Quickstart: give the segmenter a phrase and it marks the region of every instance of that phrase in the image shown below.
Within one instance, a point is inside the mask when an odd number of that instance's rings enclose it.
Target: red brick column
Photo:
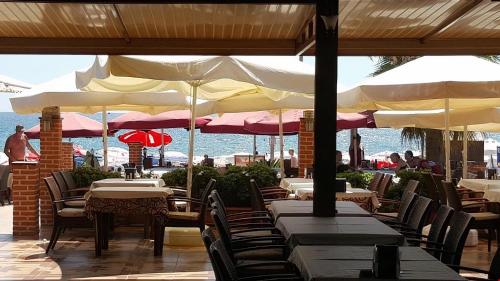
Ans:
[[[143,145],[140,143],[130,143],[128,144],[129,148],[129,163],[133,163],[137,165],[142,165],[142,153]]]
[[[12,186],[13,212],[13,233],[14,237],[27,237],[31,239],[39,239],[39,198],[40,194],[39,181],[39,166],[38,162],[20,162],[12,162],[13,179]]]
[[[300,118],[300,123],[298,139],[298,144],[299,148],[298,151],[299,173],[299,177],[304,177],[304,168],[311,168],[313,164],[314,148],[314,141],[313,120],[314,122],[312,111],[305,111],[304,114],[304,118]]]
[[[73,163],[74,165],[73,158],[73,143],[68,142],[64,142],[63,144],[62,142],[62,153],[61,170],[68,171],[74,170],[73,169]]]
[[[40,156],[40,187],[45,185],[43,178],[50,176],[52,172],[61,170],[62,164],[62,120],[60,116],[59,108],[55,107],[48,108],[44,108],[40,122]],[[40,209],[41,225],[51,225],[53,221],[51,200],[48,192],[46,188],[40,188]]]

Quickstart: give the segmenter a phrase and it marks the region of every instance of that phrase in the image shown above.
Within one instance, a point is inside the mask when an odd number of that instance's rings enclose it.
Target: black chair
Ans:
[[[460,263],[463,250],[471,225],[475,219],[471,215],[462,211],[457,211],[453,216],[450,222],[450,227],[447,234],[443,244],[434,243],[433,247],[429,248],[423,248],[432,254],[439,255],[441,262],[450,265],[458,266]]]
[[[383,207],[389,207],[392,209],[398,209],[401,205],[403,197],[400,200],[384,198],[379,198],[380,206]],[[407,193],[416,193],[417,190],[420,184],[420,182],[416,180],[409,180],[406,186],[402,192],[402,197]],[[396,216],[395,214],[397,213],[393,213],[394,218]]]
[[[8,185],[8,181],[10,172],[10,167],[6,165],[0,165],[0,203],[3,207],[4,205],[4,199],[6,199],[8,204],[11,204],[12,199],[11,196],[11,191]]]
[[[454,211],[451,207],[445,205],[441,205],[437,211],[428,234],[427,236],[420,233],[415,232],[407,235],[406,239],[409,244],[418,246],[422,243],[426,243],[426,247],[431,248],[435,246],[443,243],[448,226],[451,219],[453,215]],[[438,259],[440,255],[438,252],[434,254]],[[422,238],[426,238],[425,242]]]
[[[194,198],[178,197],[168,198],[167,200],[170,206],[175,206],[175,202],[181,202],[185,203],[189,205],[190,209],[189,211],[178,211],[174,210],[168,212],[166,221],[164,226],[177,227],[198,227],[200,230],[200,234],[205,228],[205,223],[206,211],[208,204],[208,197],[210,193],[215,187],[216,183],[216,179],[211,179],[208,183],[203,192],[200,200]]]
[[[69,207],[82,208],[85,206],[85,200],[83,196],[79,196],[73,195],[76,193],[70,192],[68,188],[66,182],[65,182],[61,172],[52,172],[51,174],[60,190],[62,198],[67,199],[75,199],[65,202],[65,205]],[[89,190],[87,189],[83,189],[87,191]]]
[[[397,213],[375,213],[373,214],[375,217],[383,222],[394,222],[403,223],[407,222],[408,216],[413,205],[416,201],[418,197],[415,193],[409,192],[404,192],[400,202],[399,203],[399,208]]]
[[[53,177],[46,177],[44,180],[48,189],[52,201],[53,217],[53,227],[50,241],[46,249],[47,254],[51,248],[53,250],[62,231],[66,228],[92,228],[93,224],[86,215],[83,208],[74,208],[66,207],[64,204],[74,199],[63,199],[58,186]]]
[[[423,227],[426,223],[431,210],[431,206],[432,200],[426,197],[420,196],[413,205],[409,213],[407,222],[403,223],[393,223],[389,222],[388,224],[392,227],[398,230],[403,234],[408,233],[416,233],[421,234]]]
[[[219,271],[218,276],[220,276],[222,281],[244,281],[286,281],[299,281],[303,280],[298,274],[294,265],[286,261],[267,261],[264,263],[250,264],[237,267],[226,251],[224,244],[220,239],[210,245],[210,253],[216,266],[213,268]],[[264,266],[268,266],[272,267],[281,266],[287,268],[289,273],[269,274],[260,274],[259,270],[257,274],[247,275],[242,274],[242,270],[246,270],[246,272],[252,272],[252,268],[258,267],[261,268]]]
[[[416,180],[410,179],[412,180],[409,180],[406,186],[404,191],[407,192],[411,192],[416,193],[418,188],[420,184],[421,183],[417,180]]]
[[[466,278],[469,280],[476,280],[495,281],[500,280],[500,248],[498,248],[496,253],[491,263],[489,271],[487,271],[475,268],[461,266],[449,265],[452,268],[456,270],[464,270],[470,272],[480,273],[485,274],[487,275],[487,279],[484,278],[472,277],[467,276]]]
[[[494,209],[498,210],[500,204],[496,202],[478,202],[474,204],[468,204],[466,209],[462,204],[462,201],[457,191],[451,182],[443,182],[443,186],[445,186],[448,200],[448,205],[453,208],[457,211],[464,211],[471,215],[475,219],[471,224],[472,229],[488,229],[488,252],[491,251],[491,241],[496,230],[497,234],[497,245],[500,245],[500,214],[492,212],[493,208]],[[481,212],[468,212],[466,211],[471,208],[482,208],[487,211]]]
[[[216,281],[223,281],[220,270],[215,262],[211,253],[210,252],[210,246],[217,240],[211,227],[209,227],[204,230],[201,235],[203,242],[210,260],[212,265],[212,269],[213,269]]]
[[[368,189],[371,191],[377,191],[378,187],[384,176],[384,174],[379,172],[376,172],[373,177],[369,184]]]
[[[78,187],[78,186],[75,181],[71,172],[72,171],[61,171],[60,173],[62,176],[67,187],[68,191],[75,192],[85,192],[89,190],[89,187]]]
[[[384,197],[386,193],[390,188],[390,187],[392,184],[392,180],[393,176],[389,174],[385,174],[378,187],[377,188],[376,193],[377,191],[377,197],[382,198]]]

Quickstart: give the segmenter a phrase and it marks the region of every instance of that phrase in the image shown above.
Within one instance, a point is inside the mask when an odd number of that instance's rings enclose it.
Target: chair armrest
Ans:
[[[287,250],[289,246],[285,244],[271,244],[267,245],[260,245],[248,247],[241,248],[235,249],[233,249],[234,254],[235,253],[239,253],[249,251],[259,250],[272,249],[280,249]]]
[[[286,241],[284,240],[286,239],[282,236],[275,235],[269,236],[252,236],[246,237],[232,238],[231,243],[235,245],[243,244],[251,242],[259,242],[272,241],[273,243]]]
[[[80,198],[66,198],[64,199],[53,201],[53,203],[61,203],[73,201],[82,201],[86,199]]]
[[[273,220],[269,217],[243,217],[245,218],[240,218],[230,219],[226,220],[230,223],[235,223],[249,221],[258,221],[258,220],[271,223],[272,221]]]
[[[267,211],[257,211],[253,212],[244,212],[231,214],[227,214],[226,217],[229,220],[227,221],[231,221],[234,217],[234,219],[251,217],[262,218],[267,218],[271,219],[271,217]]]

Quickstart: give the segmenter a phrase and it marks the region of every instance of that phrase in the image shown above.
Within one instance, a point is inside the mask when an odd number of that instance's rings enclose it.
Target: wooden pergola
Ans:
[[[222,0],[214,1],[192,0],[156,0],[74,1],[68,0],[50,1],[0,1],[0,53],[17,54],[100,54],[121,55],[128,54],[159,55],[316,55],[315,99],[314,212],[316,216],[334,216],[335,190],[332,186],[335,179],[333,163],[336,144],[336,112],[331,108],[336,108],[337,60],[338,55],[418,55],[465,54],[486,55],[500,54],[500,2],[492,0],[291,0]]]

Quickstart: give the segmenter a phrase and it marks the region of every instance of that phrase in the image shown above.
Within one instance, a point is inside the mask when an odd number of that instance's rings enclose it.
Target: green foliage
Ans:
[[[361,188],[366,189],[371,181],[373,177],[373,174],[369,173],[355,172],[346,172],[344,173],[340,173],[336,174],[337,178],[346,178],[347,182],[349,182],[350,183],[352,188]]]
[[[78,187],[86,187],[91,185],[95,181],[104,179],[109,178],[120,178],[121,174],[118,172],[105,172],[95,168],[91,167],[79,167],[72,172],[72,175]]]
[[[278,180],[276,176],[276,172],[265,163],[260,162],[250,165],[246,170],[247,174],[252,178],[255,180],[258,185],[263,187],[274,186],[278,184]]]
[[[208,183],[212,178],[218,181],[220,176],[216,169],[212,167],[206,166],[194,166],[193,169],[193,178],[192,193],[192,197],[196,198],[200,198],[204,190]]]
[[[162,178],[167,186],[181,186],[186,187],[187,185],[187,169],[183,169],[179,168],[181,169],[176,169],[167,173],[164,173],[161,178]]]
[[[223,200],[226,206],[238,207],[249,206],[250,202],[249,185],[250,177],[248,177],[243,169],[229,169],[220,179],[217,185],[217,189],[220,193]],[[233,167],[236,168],[242,168],[240,167]]]

